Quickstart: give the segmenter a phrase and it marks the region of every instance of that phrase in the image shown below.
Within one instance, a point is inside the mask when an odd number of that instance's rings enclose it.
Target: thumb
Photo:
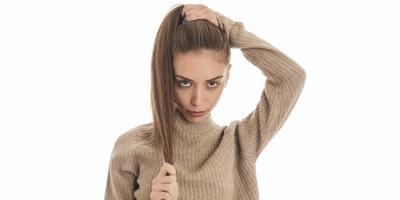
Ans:
[[[175,175],[176,175],[176,172],[175,167],[174,167],[170,164],[166,162],[165,162],[161,168],[158,175],[158,176],[162,177],[160,176]]]

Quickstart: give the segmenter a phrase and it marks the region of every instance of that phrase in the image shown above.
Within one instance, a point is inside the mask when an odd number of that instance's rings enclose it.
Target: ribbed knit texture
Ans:
[[[220,29],[224,30],[229,39],[231,48],[239,48],[247,60],[260,69],[267,79],[259,101],[254,111],[242,119],[233,121],[227,126],[219,126],[213,120],[211,114],[203,121],[199,123],[191,123],[185,120],[178,111],[175,118],[175,126],[177,130],[174,148],[176,175],[179,188],[179,200],[254,200],[259,198],[256,174],[256,161],[261,152],[286,121],[296,102],[304,86],[306,74],[304,70],[294,61],[270,44],[244,29],[243,23],[231,19],[217,12]],[[157,152],[150,141],[149,136],[152,130],[152,123],[146,123],[129,130],[120,136],[115,143],[110,161],[105,194],[105,200],[148,200],[151,192],[152,181],[158,173],[164,161],[161,152]],[[236,100],[240,102],[240,94]]]

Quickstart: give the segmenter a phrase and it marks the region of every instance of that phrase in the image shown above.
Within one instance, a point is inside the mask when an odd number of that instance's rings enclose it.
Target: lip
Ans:
[[[201,111],[199,112],[187,110],[188,113],[193,117],[200,117],[204,115],[205,111]]]

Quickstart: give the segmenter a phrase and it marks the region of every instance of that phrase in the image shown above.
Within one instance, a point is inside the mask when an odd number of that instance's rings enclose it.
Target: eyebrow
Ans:
[[[213,81],[217,79],[223,78],[223,75],[219,75],[221,76],[218,76],[208,80],[206,80],[206,82]],[[179,77],[187,80],[194,81],[190,79],[180,75],[176,75],[174,76]]]

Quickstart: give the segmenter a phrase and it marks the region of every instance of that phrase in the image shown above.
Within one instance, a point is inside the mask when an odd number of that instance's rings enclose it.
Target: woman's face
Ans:
[[[220,55],[212,51],[203,49],[198,51],[192,51],[182,54],[174,55],[174,68],[176,80],[175,85],[175,102],[180,113],[182,113],[185,119],[190,122],[196,123],[205,119],[216,105],[228,81],[230,65],[225,64],[218,60]],[[201,112],[199,113],[191,113],[193,112]]]

